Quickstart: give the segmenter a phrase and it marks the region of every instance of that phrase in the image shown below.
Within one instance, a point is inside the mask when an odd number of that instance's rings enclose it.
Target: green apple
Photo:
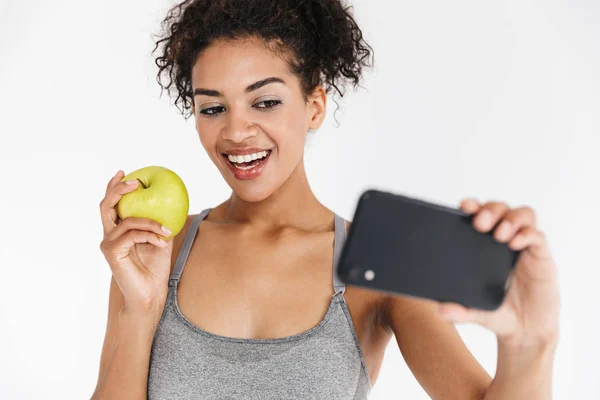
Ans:
[[[158,222],[173,232],[170,236],[158,236],[166,240],[180,232],[186,221],[189,209],[189,197],[186,187],[180,177],[174,172],[164,167],[158,166],[147,166],[125,175],[121,181],[136,179],[140,182],[134,191],[124,194],[117,205],[117,213],[122,220],[128,217],[148,218]]]

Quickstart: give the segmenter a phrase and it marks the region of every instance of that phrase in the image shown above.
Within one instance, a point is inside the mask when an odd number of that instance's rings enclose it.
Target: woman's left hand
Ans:
[[[509,248],[521,251],[514,270],[509,289],[501,306],[496,311],[487,311],[468,308],[456,303],[446,302],[439,303],[441,317],[454,322],[475,322],[495,332],[501,342],[521,346],[526,346],[552,343],[557,340],[559,312],[559,295],[556,266],[543,233],[536,228],[536,216],[534,210],[529,207],[509,208],[506,203],[496,202],[488,202],[483,206],[473,199],[464,199],[460,205],[461,210],[474,215],[473,224],[475,229],[483,233],[494,229],[493,236],[498,242],[508,243]]]

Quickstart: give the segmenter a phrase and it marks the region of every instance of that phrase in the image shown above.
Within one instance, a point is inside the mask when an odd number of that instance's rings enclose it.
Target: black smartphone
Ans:
[[[361,196],[357,204],[353,220],[337,266],[337,273],[340,280],[346,284],[398,295],[404,295],[440,301],[449,301],[461,304],[467,307],[485,310],[495,310],[501,305],[510,284],[510,277],[520,252],[510,249],[506,243],[500,243],[493,238],[493,229],[486,233],[478,232],[472,225],[473,216],[464,211],[397,194],[374,190],[366,190]]]

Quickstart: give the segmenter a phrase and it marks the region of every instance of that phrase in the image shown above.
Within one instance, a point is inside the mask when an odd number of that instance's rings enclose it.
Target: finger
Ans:
[[[549,248],[545,235],[541,232],[531,227],[523,227],[511,242],[509,242],[509,246],[515,250],[522,250],[517,261],[516,266],[515,275],[526,277],[527,280],[538,282],[556,282],[557,268]],[[528,259],[525,262],[520,260],[524,257]]]
[[[481,206],[480,202],[473,198],[465,198],[467,199],[463,199],[460,203],[460,209],[470,214],[471,214],[478,211],[479,210]]]
[[[522,227],[529,226],[535,227],[536,221],[535,211],[529,207],[520,207],[518,208],[510,209],[505,214],[502,220],[495,229],[494,238],[500,242],[506,242],[513,238],[514,236]]]
[[[101,201],[100,205],[101,217],[105,235],[108,235],[117,225],[117,212],[115,208],[122,196],[137,189],[139,185],[139,181],[135,180],[133,185],[126,184],[125,182],[119,182],[111,188],[105,198]]]
[[[137,189],[139,185],[139,180],[132,180],[133,184],[131,185],[123,181],[117,182],[109,191],[107,195],[101,204],[101,210],[103,217],[103,221],[106,223],[105,228],[105,233],[111,231],[118,222],[119,218],[117,213],[116,206],[123,196],[124,195]]]
[[[516,321],[514,314],[511,314],[504,305],[500,306],[497,310],[491,311],[469,308],[457,303],[449,302],[439,302],[438,313],[443,320],[458,323],[476,323],[489,329],[501,336],[510,333],[514,330]]]
[[[159,248],[168,248],[168,243],[159,238],[155,233],[151,232],[134,230],[130,230],[114,241],[110,242],[106,247],[110,248],[109,254],[117,261],[128,256],[131,249],[135,244],[149,243]]]
[[[475,229],[481,232],[488,232],[495,226],[498,221],[504,217],[505,213],[509,210],[509,206],[503,202],[489,202],[484,204],[476,214],[473,219],[473,225]]]
[[[508,243],[509,247],[514,250],[521,250],[525,249],[529,250],[534,257],[546,260],[552,258],[551,253],[544,233],[534,227],[528,226],[523,226],[517,233]]]
[[[125,174],[120,169],[115,176],[111,180],[107,186],[107,188],[105,196],[109,193],[112,188],[120,182]],[[110,211],[111,220],[115,222],[115,224],[118,224],[119,220],[119,218],[117,214],[116,209],[112,208]]]
[[[119,170],[109,181],[106,188],[105,192],[105,196],[107,195],[111,188],[119,182],[122,178],[121,174],[124,172],[121,170]]]
[[[110,191],[122,178],[122,174],[124,174],[122,170],[119,170],[109,181],[106,187],[105,193],[105,197],[107,196]],[[111,216],[110,220],[115,221],[119,218],[114,216],[115,213],[116,215],[116,209],[114,212],[110,212]],[[102,213],[102,201],[100,206],[101,210],[101,215]],[[105,224],[104,220],[103,222],[103,226]],[[106,233],[106,228],[105,231]]]
[[[132,230],[136,230],[153,232],[166,241],[171,232],[169,231],[158,222],[154,220],[146,218],[127,217],[109,233],[107,239],[111,241],[115,240],[128,231]]]
[[[476,317],[474,309],[469,308],[457,303],[451,302],[440,302],[438,308],[438,312],[440,316],[445,320],[451,321],[459,323],[471,322],[475,322]]]

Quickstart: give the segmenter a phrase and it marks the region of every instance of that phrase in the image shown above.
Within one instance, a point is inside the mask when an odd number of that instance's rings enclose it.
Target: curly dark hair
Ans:
[[[186,119],[192,116],[193,95],[191,84],[191,71],[199,55],[215,40],[232,40],[256,37],[264,40],[267,47],[287,60],[290,70],[300,79],[304,100],[320,83],[328,94],[333,87],[343,98],[345,82],[351,82],[354,87],[358,86],[364,67],[373,67],[373,50],[363,39],[362,32],[350,12],[351,6],[345,7],[340,0],[185,0],[171,8],[161,24],[164,34],[156,43],[152,55],[162,42],[166,42],[159,57],[154,60],[159,69],[157,80],[161,88],[161,97],[164,89],[171,95],[171,86],[174,81],[177,92],[176,105]],[[161,76],[165,69],[170,80],[167,86],[162,84]],[[179,109],[179,102],[184,106]]]

